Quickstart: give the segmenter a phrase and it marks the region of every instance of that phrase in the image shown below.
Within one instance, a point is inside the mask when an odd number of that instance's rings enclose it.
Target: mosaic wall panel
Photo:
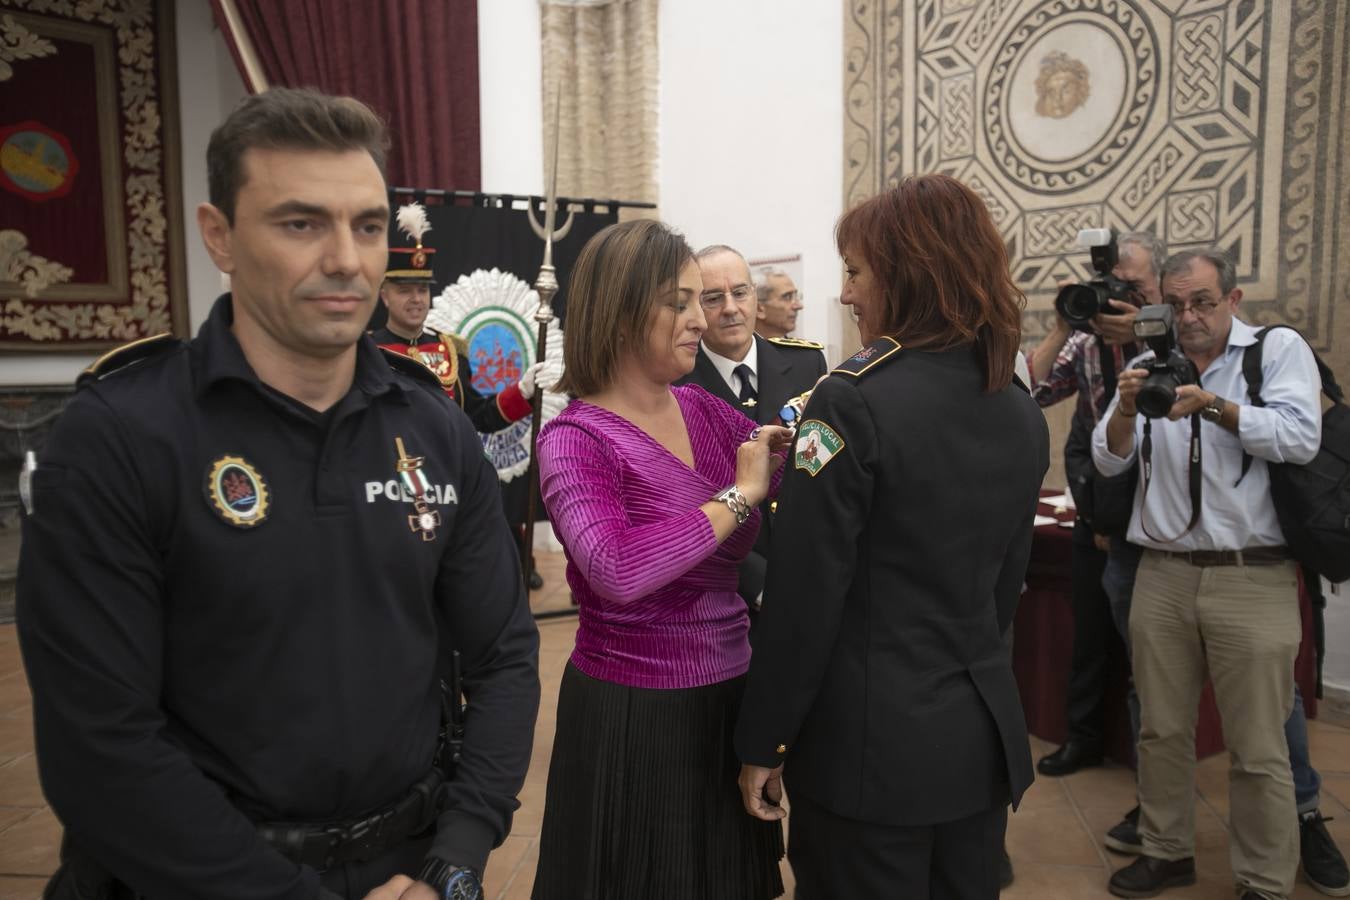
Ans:
[[[1346,46],[1350,32],[1350,4],[1326,0],[849,0],[845,4],[845,201],[848,206],[911,173],[942,172],[961,179],[984,197],[1008,245],[1015,282],[1028,294],[1027,341],[1035,342],[1051,320],[1056,280],[1088,277],[1087,255],[1073,244],[1079,228],[1104,226],[1159,233],[1174,250],[1216,243],[1230,250],[1238,264],[1247,319],[1294,323],[1322,350],[1331,348],[1338,305],[1350,303],[1350,262],[1345,251],[1350,197]]]

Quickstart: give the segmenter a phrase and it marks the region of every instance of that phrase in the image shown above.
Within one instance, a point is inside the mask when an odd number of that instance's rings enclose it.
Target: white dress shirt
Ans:
[[[752,338],[749,350],[744,359],[738,361],[726,358],[710,350],[706,343],[701,344],[701,349],[708,357],[722,378],[727,384],[734,395],[740,396],[741,387],[739,383],[740,379],[734,373],[734,369],[741,364],[747,365],[751,371],[751,387],[758,393],[757,346],[757,342]]]
[[[1225,351],[1200,375],[1201,388],[1240,406],[1237,435],[1212,422],[1201,421],[1202,475],[1200,518],[1193,530],[1179,537],[1192,517],[1188,469],[1191,420],[1152,419],[1152,476],[1145,507],[1141,472],[1127,535],[1129,541],[1156,550],[1234,550],[1285,545],[1271,497],[1268,462],[1303,464],[1315,457],[1321,441],[1320,376],[1312,350],[1294,330],[1276,329],[1265,335],[1262,359],[1264,408],[1251,406],[1242,367],[1244,349],[1254,343],[1258,329],[1234,317]],[[1136,416],[1134,447],[1126,457],[1116,457],[1107,446],[1106,429],[1120,399],[1117,393],[1093,433],[1092,452],[1096,468],[1107,477],[1126,471],[1137,458],[1143,437],[1144,415]],[[1243,449],[1253,458],[1250,468],[1240,482]],[[1150,351],[1133,360],[1129,367],[1153,357]]]

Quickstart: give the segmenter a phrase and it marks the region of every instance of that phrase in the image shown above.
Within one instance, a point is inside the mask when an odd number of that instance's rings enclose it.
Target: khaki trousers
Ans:
[[[1292,707],[1294,663],[1301,635],[1295,564],[1200,567],[1147,550],[1139,567],[1129,622],[1134,676],[1141,706],[1139,757],[1140,832],[1146,855],[1171,860],[1194,856],[1195,740],[1198,704],[1206,671],[1212,680],[1230,757],[1230,857],[1239,888],[1282,899],[1293,890],[1299,858],[1297,815],[1284,726]]]

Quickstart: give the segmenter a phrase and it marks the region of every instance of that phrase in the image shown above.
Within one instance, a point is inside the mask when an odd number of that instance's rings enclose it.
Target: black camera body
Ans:
[[[1143,340],[1154,353],[1154,359],[1142,365],[1149,373],[1136,398],[1136,409],[1146,417],[1154,419],[1167,417],[1176,400],[1177,388],[1190,384],[1199,384],[1199,372],[1195,365],[1176,344],[1174,333],[1174,311],[1168,304],[1144,306],[1133,323],[1135,335]]]
[[[1116,231],[1107,229],[1083,229],[1078,234],[1078,243],[1089,250],[1092,266],[1098,277],[1082,284],[1064,285],[1057,294],[1054,305],[1058,313],[1077,330],[1091,331],[1091,320],[1099,314],[1116,315],[1121,313],[1109,303],[1110,298],[1131,303],[1138,292],[1135,285],[1112,274],[1119,260],[1119,253]]]

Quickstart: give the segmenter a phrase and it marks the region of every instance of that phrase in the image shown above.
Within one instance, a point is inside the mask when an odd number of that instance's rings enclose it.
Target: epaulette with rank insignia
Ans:
[[[804,339],[787,337],[773,337],[766,339],[771,343],[779,346],[818,350],[824,350],[824,345],[820,343]]]
[[[889,337],[883,337],[862,348],[851,357],[832,370],[832,374],[840,374],[860,378],[866,373],[874,369],[887,360],[896,358],[903,345]]]
[[[170,333],[167,332],[136,340],[113,349],[99,357],[77,376],[76,388],[82,388],[105,377],[110,374],[153,357],[182,345],[181,341]]]
[[[423,363],[404,354],[382,346],[380,350],[384,354],[392,369],[432,385],[439,391],[443,391],[443,385],[434,371]]]
[[[469,354],[469,346],[467,340],[463,337],[457,334],[446,332],[437,332],[442,339],[448,339],[454,347],[458,354],[467,357]]]

